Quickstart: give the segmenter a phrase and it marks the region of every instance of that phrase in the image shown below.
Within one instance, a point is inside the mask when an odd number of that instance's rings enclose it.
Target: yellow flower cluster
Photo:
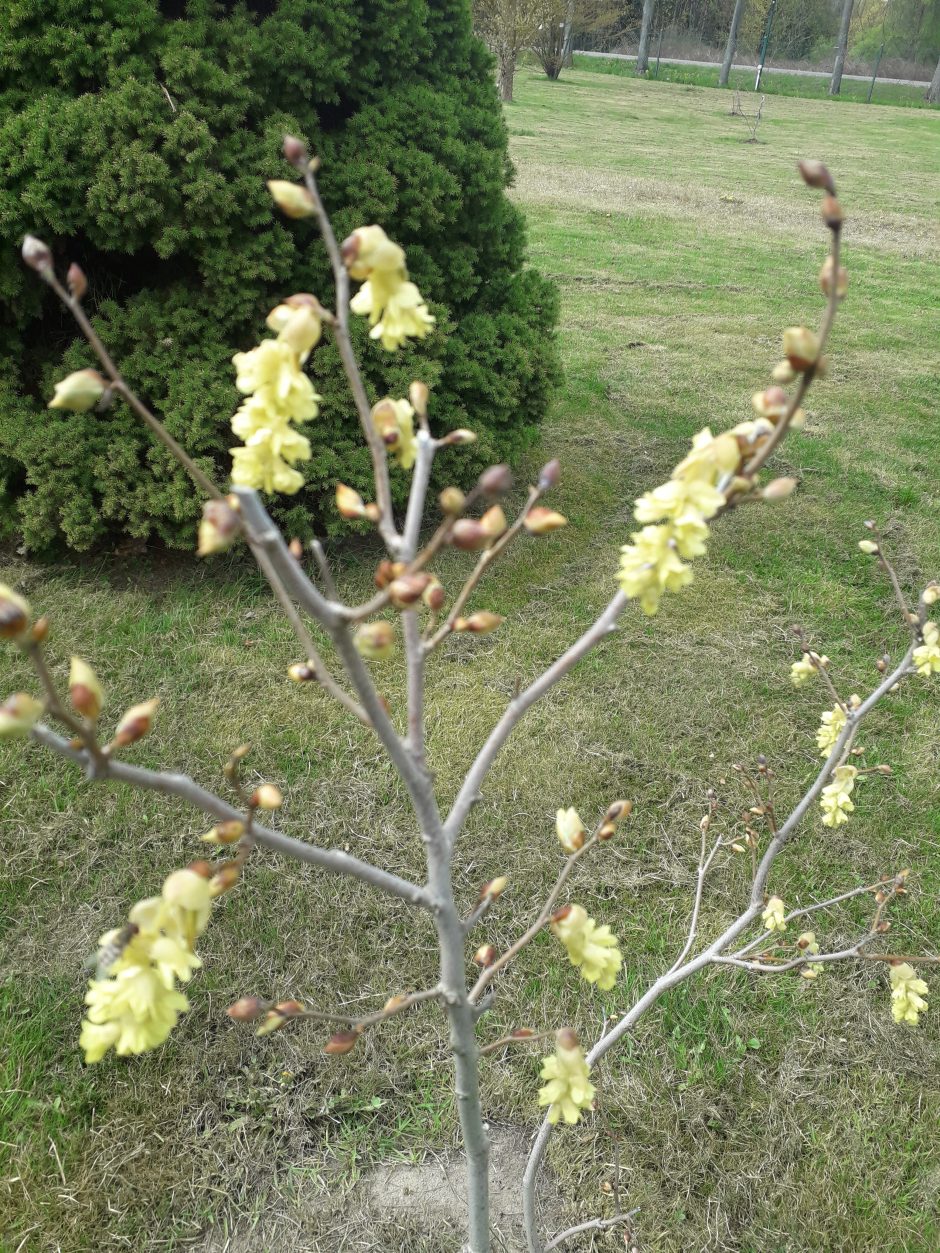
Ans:
[[[935,622],[926,622],[922,630],[923,644],[914,649],[913,656],[914,664],[923,677],[928,678],[934,673],[940,673],[940,629]]]
[[[90,981],[85,1000],[89,1011],[83,1021],[80,1042],[87,1064],[98,1062],[112,1046],[118,1055],[137,1054],[160,1045],[169,1035],[180,1015],[190,1007],[186,996],[176,988],[176,982],[185,983],[202,963],[193,950],[194,940],[203,932],[210,916],[212,895],[208,880],[188,868],[172,872],[163,885],[161,896],[147,899],[134,906],[126,928],[109,931],[100,938],[99,976]]]
[[[848,814],[854,811],[855,806],[850,797],[858,772],[854,766],[844,765],[835,769],[833,773],[834,781],[822,789],[820,804],[823,814],[822,823],[829,827],[836,827],[848,821]]]
[[[929,1006],[925,998],[929,990],[927,982],[918,976],[912,966],[907,962],[890,966],[892,1016],[896,1022],[917,1026],[920,1012],[925,1012]]]
[[[414,408],[407,399],[395,400],[387,397],[373,407],[372,414],[373,421],[388,451],[390,451],[402,469],[409,470],[413,467],[417,454],[417,441],[414,431]]]
[[[543,1059],[541,1077],[547,1081],[539,1091],[538,1102],[540,1106],[548,1106],[547,1118],[550,1124],[556,1124],[562,1119],[569,1124],[578,1123],[582,1110],[592,1108],[595,1092],[594,1086],[589,1082],[589,1069],[584,1055],[573,1032],[564,1030],[558,1033],[555,1053]]]
[[[622,962],[618,941],[607,925],[599,926],[587,914],[583,907],[574,904],[551,924],[553,932],[565,947],[571,964],[578,968],[587,982],[597,984],[600,989],[607,990],[613,987]]]
[[[829,663],[828,657],[807,652],[797,661],[792,664],[790,673],[791,681],[795,687],[802,687],[814,676],[818,673],[818,667],[826,667]]]
[[[821,716],[821,724],[816,734],[816,741],[820,751],[820,756],[827,757],[837,742],[846,724],[846,710],[837,704],[832,710],[825,711]]]
[[[253,351],[235,354],[236,386],[247,398],[232,419],[232,430],[245,444],[230,450],[233,456],[232,483],[268,492],[296,493],[303,484],[303,476],[292,466],[311,457],[310,442],[290,425],[317,417],[319,397],[301,367],[321,335],[321,321],[312,297],[294,297],[273,309],[266,322],[278,334],[276,339],[263,340]]]
[[[803,932],[798,938],[797,945],[802,952],[808,955],[817,955],[820,951],[820,947],[813,931]],[[808,980],[816,979],[824,968],[822,963],[810,963],[800,971],[802,977]]]
[[[694,574],[683,560],[703,555],[709,531],[707,521],[724,505],[726,497],[716,485],[727,476],[734,474],[741,462],[741,451],[734,431],[714,437],[707,427],[695,436],[690,453],[675,469],[669,481],[636,500],[634,516],[644,526],[631,536],[632,542],[621,549],[619,583],[626,596],[638,599],[644,612],[649,615],[656,614],[664,591],[677,591],[691,582]]]
[[[785,908],[783,900],[777,896],[773,896],[769,900],[762,914],[762,922],[766,930],[772,932],[783,932],[788,928],[785,919]]]
[[[424,338],[436,320],[430,315],[418,289],[408,278],[404,251],[389,239],[381,227],[374,225],[357,229],[343,244],[343,254],[351,278],[365,280],[349,306],[355,313],[369,317],[371,327],[370,338],[378,339],[386,350],[394,351],[409,338]]]

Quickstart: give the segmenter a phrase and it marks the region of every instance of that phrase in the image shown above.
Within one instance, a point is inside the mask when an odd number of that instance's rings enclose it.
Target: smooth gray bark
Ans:
[[[855,0],[844,0],[836,53],[829,91],[830,96],[839,95],[846,57],[849,29]]]
[[[653,20],[655,12],[655,0],[644,0],[640,38],[636,63],[636,75],[643,75],[648,71],[649,49],[651,38]]]
[[[735,54],[739,27],[745,5],[745,0],[736,0],[732,16],[726,48],[719,78],[719,87],[727,87]]]

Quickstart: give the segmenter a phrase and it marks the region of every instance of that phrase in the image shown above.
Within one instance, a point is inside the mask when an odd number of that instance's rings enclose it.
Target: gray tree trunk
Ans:
[[[719,87],[726,87],[729,81],[729,77],[735,55],[738,31],[745,5],[745,0],[736,0],[734,8],[724,57],[719,79]]]
[[[852,15],[854,0],[844,0],[836,53],[829,91],[830,96],[839,95],[846,56],[849,30]]]
[[[927,92],[926,98],[927,102],[934,104],[940,103],[940,58]]]
[[[635,70],[637,75],[644,75],[648,70],[649,50],[655,6],[655,0],[644,0],[640,38]]]
[[[512,102],[513,96],[513,83],[516,59],[515,53],[503,47],[499,52],[498,61],[498,75],[500,98],[505,103]]]

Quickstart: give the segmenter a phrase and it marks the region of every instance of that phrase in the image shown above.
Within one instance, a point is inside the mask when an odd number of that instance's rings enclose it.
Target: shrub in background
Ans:
[[[285,129],[301,134],[324,159],[323,195],[341,233],[364,221],[383,221],[408,250],[409,266],[437,318],[439,332],[402,356],[399,379],[356,325],[368,386],[400,394],[416,371],[408,356],[421,355],[421,375],[435,386],[430,418],[474,425],[480,441],[463,465],[468,480],[498,456],[515,460],[534,434],[558,370],[554,334],[558,303],[553,286],[524,266],[525,235],[522,217],[504,193],[512,171],[488,55],[472,35],[465,0],[270,0],[237,4],[198,0],[37,0],[0,13],[0,307],[0,535],[22,534],[33,548],[60,538],[79,549],[113,532],[191,544],[196,506],[183,473],[121,405],[103,413],[65,414],[44,407],[54,378],[91,363],[87,348],[26,276],[14,246],[28,228],[62,241],[94,281],[85,302],[133,387],[147,396],[173,433],[207,469],[228,466],[229,418],[239,403],[228,362],[233,348],[250,346],[275,298],[300,290],[329,292],[329,274],[312,225],[273,222],[264,181],[283,171],[280,143]],[[340,480],[365,489],[371,472],[332,348],[319,357],[317,386],[323,396],[315,460],[305,468],[306,492],[278,516],[299,529]]]

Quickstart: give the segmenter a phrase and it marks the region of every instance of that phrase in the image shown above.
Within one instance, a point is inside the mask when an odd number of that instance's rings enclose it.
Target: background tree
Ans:
[[[652,31],[652,26],[655,10],[655,0],[643,0],[642,18],[635,70],[637,75],[643,75],[648,71],[649,49]]]
[[[848,45],[849,32],[852,16],[854,0],[843,0],[843,4],[832,76],[828,93],[832,96],[838,95],[840,91]]]
[[[745,5],[745,0],[735,0],[723,61],[719,77],[719,86],[723,87],[728,85],[730,73],[733,63],[737,45],[738,32]]]
[[[288,290],[325,290],[329,272],[304,223],[295,233],[270,218],[263,182],[281,170],[280,137],[288,126],[313,143],[328,165],[322,192],[341,226],[382,219],[408,248],[412,275],[431,302],[440,329],[423,347],[442,410],[476,428],[480,438],[465,466],[468,477],[497,456],[516,456],[532,438],[557,374],[554,289],[525,264],[525,224],[504,193],[512,170],[489,57],[472,33],[468,0],[271,0],[253,5],[217,0],[112,0],[100,9],[77,0],[36,0],[0,11],[0,237],[0,535],[22,534],[33,548],[60,537],[82,549],[113,531],[180,544],[190,536],[196,508],[180,469],[122,410],[67,416],[45,407],[51,378],[89,364],[88,351],[12,259],[16,240],[30,227],[43,231],[52,244],[68,235],[71,253],[93,276],[86,303],[94,322],[119,352],[129,381],[146,392],[172,432],[207,471],[227,463],[226,418],[239,402],[227,365],[233,350],[249,343],[261,314]],[[333,352],[320,371],[322,440],[302,494],[277,503],[278,518],[295,528],[323,522],[322,502],[337,479],[364,487],[369,474]],[[367,379],[388,378],[364,327],[355,327]]]
[[[474,0],[473,10],[474,28],[496,58],[500,99],[507,103],[512,101],[513,80],[519,55],[531,46],[545,5],[539,0]]]
[[[940,59],[939,59],[926,95],[928,102],[936,104],[940,102]]]

